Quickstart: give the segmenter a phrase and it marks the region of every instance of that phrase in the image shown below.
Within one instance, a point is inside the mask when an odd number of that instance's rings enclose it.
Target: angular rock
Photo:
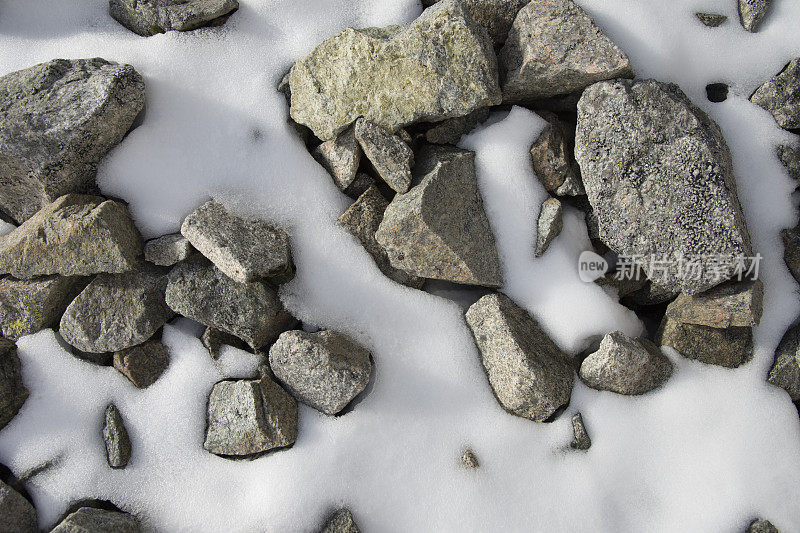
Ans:
[[[5,75],[0,80],[0,171],[0,208],[21,223],[52,201],[68,193],[85,192],[93,188],[97,165],[109,150],[119,143],[131,128],[135,119],[144,108],[145,94],[143,79],[132,66],[115,64],[100,58],[71,60],[57,59]]]
[[[776,150],[777,155],[782,164],[785,166],[790,176],[796,181],[800,182],[800,147],[796,145],[779,145]]]
[[[676,298],[680,293],[669,289],[666,289],[649,281],[644,277],[645,283],[639,288],[625,296],[624,304],[628,306],[637,307],[659,305],[670,302]]]
[[[121,469],[126,467],[130,459],[131,453],[131,443],[121,415],[114,404],[109,404],[105,411],[105,418],[102,433],[106,449],[108,465],[112,468],[117,469]]]
[[[720,14],[710,13],[696,12],[695,15],[705,26],[710,27],[718,27],[726,21],[728,17],[724,15]]]
[[[633,78],[634,71],[626,54],[606,36],[583,9],[570,0],[540,0],[528,4],[519,11],[508,34],[508,38],[498,56],[504,103],[523,103],[538,99],[577,92],[598,81],[624,77]]]
[[[266,345],[293,324],[294,320],[284,308],[274,289],[264,282],[239,283],[231,279],[202,257],[191,258],[176,266],[170,274],[166,292],[166,301],[170,308],[181,315],[240,338],[256,349]]]
[[[132,272],[116,275],[102,274],[97,276],[69,305],[61,319],[59,333],[71,345],[84,352],[99,353],[119,351],[145,342],[172,317],[173,313],[164,301],[167,282],[166,270],[141,261]]]
[[[201,337],[201,341],[213,359],[218,359],[220,350],[223,345],[227,345],[244,350],[248,349],[247,344],[240,339],[221,330],[211,327],[207,327]]]
[[[336,511],[329,519],[321,533],[359,533],[359,530],[354,520],[350,511],[345,508],[343,508]]]
[[[685,357],[705,363],[732,368],[738,367],[752,356],[752,327],[742,327],[717,328],[692,324],[687,324],[665,317],[662,322],[654,342],[662,346],[668,346],[673,348]]]
[[[18,412],[23,405],[29,394],[22,380],[21,373],[21,364],[16,349],[16,345],[9,340],[0,337],[0,429],[4,428]]]
[[[239,5],[237,0],[109,0],[109,12],[112,17],[125,27],[141,36],[150,36],[168,31],[188,31],[208,26],[217,26],[223,24],[232,13],[238,9]]]
[[[369,381],[372,368],[369,352],[343,334],[329,330],[312,333],[308,333],[301,330],[283,332],[269,350],[270,367],[275,375],[285,386],[292,395],[300,401],[328,415],[334,415],[340,411],[365,388]]]
[[[800,57],[789,62],[787,66],[779,73],[759,87],[751,96],[750,100],[771,113],[780,127],[789,130],[800,129]]]
[[[261,220],[248,220],[232,214],[219,202],[212,200],[203,205],[186,217],[181,227],[181,232],[198,251],[213,262],[220,270],[234,280],[243,283],[265,278],[271,278],[278,282],[286,281],[293,276],[293,268],[289,238],[285,231]]]
[[[793,228],[782,230],[780,234],[784,245],[784,261],[793,277],[800,283],[800,225]]]
[[[332,139],[322,143],[312,152],[312,156],[324,167],[333,178],[337,186],[344,192],[355,180],[361,157],[361,147],[355,137],[354,128],[350,127]]]
[[[362,195],[368,189],[372,186],[375,186],[377,182],[373,177],[366,173],[362,172],[358,172],[354,180],[343,192],[352,199],[356,199]]]
[[[39,531],[37,521],[36,512],[33,506],[25,497],[8,485],[0,481],[0,531],[18,533],[35,533]]]
[[[469,468],[475,469],[479,467],[479,463],[477,458],[474,453],[471,449],[466,449],[461,456],[461,460],[463,464]]]
[[[573,440],[570,445],[572,449],[587,450],[591,447],[591,440],[585,428],[581,413],[577,413],[572,417],[571,421],[573,429]]]
[[[756,32],[758,26],[766,14],[771,4],[771,0],[738,0],[739,13],[741,25],[749,32]]]
[[[546,251],[551,243],[560,233],[563,228],[562,211],[561,202],[555,198],[548,198],[541,205],[537,226],[537,240],[535,252],[535,257],[541,257]]]
[[[781,340],[775,352],[773,365],[769,373],[767,380],[771,383],[786,390],[789,394],[793,401],[800,401],[800,321],[796,321],[787,330]]]
[[[572,140],[573,135],[568,132],[563,122],[561,122],[555,114],[541,111],[540,115],[549,123],[532,145],[530,151],[533,168],[538,179],[550,194],[575,196],[585,194],[577,166],[573,160]]]
[[[640,395],[658,388],[669,379],[673,370],[672,364],[651,341],[642,338],[636,339],[629,337],[622,332],[616,331],[606,335],[601,342],[599,349],[587,357],[581,364],[579,376],[586,385],[597,390],[604,390],[627,395]]]
[[[425,140],[430,143],[439,144],[457,144],[462,136],[472,130],[479,124],[487,120],[490,114],[489,108],[480,108],[467,115],[444,120],[429,129],[425,133]]]
[[[533,317],[506,296],[498,293],[484,296],[469,308],[466,314],[466,320],[481,353],[482,362],[497,400],[510,413],[538,422],[547,421],[569,402],[573,385],[574,373],[567,356],[546,334]]]
[[[107,532],[122,533],[138,533],[142,530],[138,521],[130,514],[116,511],[87,507],[83,507],[69,515],[50,532],[53,533],[103,533]]]
[[[162,375],[169,365],[170,358],[168,348],[159,341],[149,341],[144,343],[115,353],[113,359],[113,367],[130,380],[137,388],[142,389],[149,387]]]
[[[779,530],[769,521],[761,518],[755,520],[750,524],[748,528],[747,533],[779,533]]]
[[[485,28],[493,43],[501,46],[505,41],[512,24],[518,12],[529,0],[463,0],[473,20]],[[427,7],[434,4],[440,0],[423,0],[423,6]]]
[[[208,452],[225,456],[245,456],[257,454],[276,448],[288,446],[294,443],[297,433],[297,402],[285,391],[268,377],[265,376],[258,380],[221,381],[215,384],[211,392],[208,405],[208,423],[204,447]]]
[[[144,245],[144,254],[145,260],[159,266],[172,266],[189,257],[194,249],[187,239],[179,233],[175,233],[162,236],[158,238],[147,241]]]
[[[762,313],[763,297],[763,285],[759,280],[754,281],[730,282],[715,287],[704,293],[694,296],[681,294],[667,306],[666,316],[681,323],[705,326],[717,328],[740,327],[752,327],[758,325]]]
[[[290,73],[291,105],[290,113],[294,120],[311,128],[316,136],[323,140],[330,140],[361,116],[391,131],[418,121],[436,121],[466,115],[479,108],[500,104],[501,96],[497,80],[497,67],[492,44],[484,29],[474,21],[462,3],[455,0],[443,0],[409,24],[357,30],[349,28],[323,42],[311,53],[296,62]]]
[[[597,83],[586,89],[579,101],[575,151],[588,197],[599,225],[600,239],[617,253],[635,259],[654,283],[668,290],[693,295],[704,291],[732,276],[740,264],[739,258],[752,256],[750,241],[737,195],[730,153],[719,128],[703,111],[696,107],[676,85],[650,80],[637,81],[616,80]],[[681,268],[680,256],[698,265],[699,269]]]
[[[0,240],[0,274],[10,274],[18,279],[30,279],[34,277],[56,274],[67,276],[84,276],[99,273],[119,273],[131,270],[142,250],[141,238],[132,221],[126,207],[116,202],[95,196],[68,194],[47,205],[17,228]]]
[[[484,211],[475,173],[474,153],[452,147],[430,146],[421,150],[413,173],[422,180],[406,194],[398,194],[387,208],[375,238],[388,255],[392,266],[419,277],[445,280],[463,284],[499,287],[503,282],[500,264],[492,231]]]
[[[407,191],[411,182],[411,168],[414,163],[414,153],[400,137],[365,119],[359,118],[355,124],[355,137],[358,141],[364,154],[371,163],[380,177],[396,192],[403,193]]]

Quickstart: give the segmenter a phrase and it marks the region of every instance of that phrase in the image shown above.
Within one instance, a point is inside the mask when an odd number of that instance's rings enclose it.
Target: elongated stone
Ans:
[[[17,340],[21,337],[57,325],[66,308],[77,295],[86,287],[91,279],[84,277],[47,276],[30,280],[19,280],[9,277],[0,279],[0,330],[3,336],[12,340]]]
[[[775,352],[773,365],[770,370],[767,380],[771,383],[784,389],[788,392],[793,401],[800,401],[800,321],[795,321],[787,330],[781,340]]]
[[[573,440],[570,445],[573,449],[584,450],[588,450],[591,446],[591,440],[585,428],[581,413],[577,413],[572,417],[571,421],[573,429]]]
[[[549,198],[542,203],[537,224],[537,239],[535,253],[535,257],[541,257],[546,251],[551,243],[560,233],[563,228],[562,211],[561,202],[555,198]]]
[[[711,13],[696,12],[695,15],[705,26],[710,27],[718,27],[726,21],[728,17],[724,15]]]
[[[141,36],[150,36],[168,31],[189,31],[207,26],[216,26],[224,23],[231,14],[239,8],[238,0],[109,0],[109,12],[112,17],[125,27]]]
[[[414,161],[414,156],[412,151],[400,137],[365,119],[359,118],[355,124],[355,135],[365,155],[372,164],[380,177],[396,192],[403,193],[408,190],[412,178],[411,171]]]
[[[784,245],[784,261],[793,277],[800,283],[800,225],[793,228],[782,230],[780,235]]]
[[[126,468],[131,455],[131,443],[121,415],[115,404],[109,404],[105,411],[105,420],[102,433],[105,444],[108,464],[111,468],[118,469]]]
[[[530,151],[534,172],[547,191],[553,194],[561,196],[566,195],[573,196],[585,194],[577,166],[573,159],[573,151],[571,147],[574,135],[569,133],[565,125],[555,114],[547,112],[540,112],[541,116],[549,123],[532,145]]]
[[[732,368],[736,368],[749,359],[752,354],[752,327],[740,327],[718,328],[700,325],[683,323],[665,316],[656,335],[655,342],[663,346],[668,346],[673,348],[685,357],[705,363]]]

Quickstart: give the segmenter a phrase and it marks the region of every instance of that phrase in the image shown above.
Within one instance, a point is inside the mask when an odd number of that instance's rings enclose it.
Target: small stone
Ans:
[[[755,520],[749,525],[747,533],[779,533],[779,530],[769,521],[761,518]]]
[[[463,135],[474,129],[478,124],[487,120],[490,114],[489,108],[480,108],[465,116],[447,119],[438,123],[425,132],[425,140],[430,143],[439,144],[457,144]]]
[[[546,334],[533,317],[504,295],[499,293],[484,296],[469,308],[466,314],[466,320],[481,353],[482,362],[497,400],[510,413],[538,422],[547,421],[569,402],[573,385],[574,373],[568,361],[568,357]]]
[[[728,17],[724,15],[711,13],[696,12],[695,15],[705,26],[710,27],[717,27],[726,21],[727,21]]]
[[[221,381],[215,384],[211,392],[208,405],[208,423],[204,447],[208,452],[225,456],[245,456],[257,454],[276,448],[285,447],[294,443],[297,433],[297,402],[285,391],[268,377],[265,376],[258,380]]]
[[[113,367],[130,380],[137,388],[142,389],[149,387],[162,375],[169,365],[169,349],[159,341],[149,341],[140,345],[116,352],[113,359]]]
[[[784,261],[793,277],[800,283],[800,225],[793,228],[782,230],[780,235],[784,245]]]
[[[500,67],[504,103],[523,103],[538,99],[577,92],[598,81],[616,78],[631,78],[635,75],[628,58],[595,24],[586,12],[571,0],[540,0],[529,3],[519,11],[508,34],[508,38],[498,56]]]
[[[117,469],[121,469],[126,467],[130,459],[131,453],[131,443],[121,415],[114,404],[109,404],[105,411],[105,420],[102,433],[106,448],[108,465],[112,468]]]
[[[800,129],[800,57],[789,62],[787,66],[779,73],[759,87],[750,98],[752,102],[770,112],[780,127],[789,130]]]
[[[559,235],[563,228],[562,211],[561,202],[555,198],[549,198],[542,203],[540,210],[537,226],[537,240],[535,252],[535,257],[541,257],[546,251],[554,239]]]
[[[591,446],[591,440],[585,428],[581,413],[577,413],[571,419],[573,430],[573,440],[570,445],[573,449],[584,450],[588,450]]]
[[[354,180],[344,191],[347,196],[353,199],[356,199],[362,195],[368,189],[372,186],[376,186],[376,180],[368,174],[363,172],[358,172]]]
[[[642,338],[634,339],[617,330],[606,335],[601,342],[599,349],[587,357],[581,365],[579,374],[581,379],[587,386],[599,390],[604,390],[627,395],[640,395],[658,388],[668,380],[673,370],[672,364],[651,341]]]
[[[31,280],[19,280],[9,277],[0,279],[0,331],[4,337],[16,341],[23,336],[32,334],[57,324],[67,306],[88,284],[90,278],[78,277],[50,276]]]
[[[752,354],[752,327],[742,327],[718,328],[691,324],[685,324],[665,316],[656,335],[656,343],[673,348],[685,357],[705,363],[731,368],[736,368],[749,359]]]
[[[13,418],[23,405],[29,394],[22,380],[21,371],[21,364],[16,349],[16,345],[9,340],[0,337],[0,429],[4,428]]]
[[[344,192],[355,180],[361,157],[361,148],[355,137],[354,127],[350,127],[332,139],[321,143],[312,153],[313,157],[324,167],[333,178],[337,186]]]
[[[218,26],[224,23],[231,14],[239,8],[238,0],[109,0],[109,14],[121,24],[136,34],[143,36],[150,36],[168,31],[188,31],[209,26]]]
[[[564,124],[555,114],[547,112],[540,112],[541,116],[549,123],[532,145],[530,151],[534,173],[549,193],[561,196],[565,195],[574,196],[585,194],[577,166],[574,162],[571,146],[574,140],[574,135],[570,134]]]
[[[10,274],[18,279],[30,279],[34,277],[58,274],[65,276],[84,276],[99,273],[121,273],[131,270],[142,250],[141,238],[132,221],[126,207],[116,202],[95,196],[68,194],[47,205],[17,228],[0,240],[0,274]]]
[[[312,333],[295,330],[282,333],[269,351],[270,367],[275,375],[298,400],[328,415],[333,415],[339,412],[367,386],[372,368],[369,352],[343,334],[329,330]]]
[[[174,314],[164,301],[167,278],[165,269],[141,261],[132,272],[117,275],[103,274],[97,276],[73,301],[67,308],[62,317],[59,331],[64,340],[79,350],[92,353],[114,352],[140,344],[151,338]]]
[[[757,281],[728,282],[695,296],[681,294],[667,307],[666,316],[682,323],[706,326],[718,328],[739,327],[752,327],[758,325],[762,313],[763,297],[763,283]]]
[[[354,520],[350,511],[345,508],[343,508],[336,511],[329,519],[321,533],[359,533],[359,530]]]
[[[223,345],[227,345],[244,350],[248,349],[247,343],[238,338],[221,330],[211,327],[207,327],[201,337],[201,341],[208,351],[213,359],[218,359],[220,350]]]
[[[39,531],[35,509],[31,503],[23,496],[8,485],[0,481],[0,531],[12,533],[36,533]]]
[[[213,262],[221,271],[235,281],[245,283],[264,278],[270,278],[280,283],[292,278],[294,272],[288,235],[281,229],[261,220],[247,220],[232,214],[219,202],[211,200],[186,217],[181,227],[181,232],[198,251]]]
[[[471,449],[466,449],[461,456],[461,460],[463,464],[469,468],[475,469],[479,467],[479,463],[477,457]]]
[[[141,528],[137,520],[131,514],[120,512],[88,507],[83,507],[69,515],[50,532],[53,533],[104,533],[108,532],[121,533],[139,533]]]
[[[749,32],[756,32],[758,26],[766,14],[771,4],[771,0],[738,0],[739,13],[741,25]]]
[[[359,118],[355,124],[355,137],[358,141],[364,154],[371,163],[380,177],[396,192],[403,193],[407,191],[411,182],[411,168],[414,163],[414,153],[400,137],[365,119]]]
[[[796,321],[787,330],[781,340],[775,352],[774,362],[767,379],[771,383],[786,390],[793,401],[800,401],[800,321]]]
[[[392,266],[419,277],[445,280],[458,283],[499,288],[503,282],[500,264],[491,227],[483,209],[483,203],[478,189],[474,163],[474,153],[452,147],[428,146],[421,151],[413,173],[421,181],[407,193],[396,195],[386,210],[375,238],[388,255]]]
[[[776,150],[778,158],[786,168],[790,176],[796,181],[800,182],[800,146],[794,145],[779,145]]]
[[[159,266],[172,266],[185,259],[192,253],[194,249],[186,238],[179,233],[166,235],[147,241],[144,246],[144,254],[145,260]]]

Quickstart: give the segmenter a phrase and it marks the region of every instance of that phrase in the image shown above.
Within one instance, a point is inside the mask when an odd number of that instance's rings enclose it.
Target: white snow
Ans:
[[[213,362],[197,338],[202,329],[185,319],[163,329],[172,359],[168,371],[151,387],[140,392],[115,370],[93,366],[68,355],[48,330],[18,341],[24,380],[32,394],[18,415],[0,434],[0,460],[20,476],[49,460],[57,463],[28,482],[43,528],[50,527],[73,500],[107,498],[159,531],[313,531],[339,506],[348,505],[363,531],[742,531],[755,516],[767,517],[782,531],[800,530],[800,422],[787,394],[763,381],[780,335],[800,311],[796,285],[783,264],[779,230],[797,222],[791,181],[774,156],[774,145],[791,137],[745,98],[800,51],[800,3],[777,1],[756,35],[739,27],[734,0],[578,0],[630,57],[639,75],[675,82],[720,124],[732,149],[741,199],[756,249],[764,255],[765,309],[753,361],[737,370],[705,366],[668,351],[677,368],[665,388],[635,399],[587,389],[577,380],[569,409],[552,424],[538,424],[504,413],[493,397],[461,312],[480,292],[434,284],[433,295],[398,285],[383,277],[357,241],[334,223],[349,203],[285,124],[286,104],[274,87],[292,61],[344,27],[409,22],[422,10],[413,0],[240,0],[241,8],[224,27],[140,38],[108,17],[105,0],[5,0],[0,6],[0,75],[57,57],[101,57],[134,65],[147,82],[147,117],[103,163],[98,180],[103,192],[126,199],[146,238],[176,231],[183,217],[210,196],[286,225],[292,234],[298,276],[281,290],[282,299],[306,327],[331,327],[351,334],[372,351],[376,365],[371,390],[351,413],[333,419],[301,405],[299,436],[294,447],[250,461],[228,461],[202,450],[207,395],[216,380],[254,375],[257,360],[252,355],[229,347]],[[532,259],[536,216],[545,194],[529,168],[527,148],[544,125],[533,113],[517,107],[462,140],[462,146],[475,150],[480,184],[503,264],[507,293],[533,313],[566,351],[580,350],[589,338],[618,328],[635,335],[642,325],[601,290],[577,279],[577,255],[589,245],[579,213],[565,209],[565,229],[542,258]],[[119,472],[107,468],[100,431],[104,407],[114,400],[126,421],[133,444],[131,464]],[[581,410],[594,445],[586,454],[570,450],[570,415]],[[705,84],[719,81],[731,84],[730,99],[717,105],[705,100]],[[705,28],[693,15],[697,10],[724,12],[730,21],[716,29]],[[476,452],[482,467],[472,472],[459,464],[467,445]]]

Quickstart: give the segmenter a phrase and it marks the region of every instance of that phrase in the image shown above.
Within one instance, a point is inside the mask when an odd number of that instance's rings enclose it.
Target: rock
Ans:
[[[724,15],[711,13],[696,12],[695,15],[705,26],[710,27],[717,27],[726,21],[727,21],[728,17]]]
[[[782,230],[780,234],[784,245],[784,261],[793,277],[800,283],[800,225],[793,228]]]
[[[118,275],[100,274],[76,298],[67,308],[60,322],[60,335],[71,345],[85,352],[98,353],[119,351],[145,342],[174,315],[165,302],[165,293],[167,278],[165,269],[141,261],[133,271]]]
[[[109,404],[105,411],[105,419],[102,433],[106,449],[108,465],[112,468],[117,469],[121,469],[126,467],[130,459],[131,453],[131,443],[121,415],[114,404]]]
[[[729,282],[715,287],[704,293],[694,296],[681,294],[667,307],[666,316],[670,318],[686,324],[693,324],[718,328],[739,327],[752,327],[758,325],[762,313],[763,297],[763,283],[755,281]]]
[[[189,257],[194,249],[187,239],[179,233],[166,235],[147,241],[144,245],[144,254],[145,260],[154,264],[161,266],[172,266]]]
[[[786,168],[790,176],[796,181],[800,182],[800,146],[792,145],[779,145],[776,150],[778,158]]]
[[[463,464],[469,468],[475,469],[479,467],[479,463],[477,458],[474,453],[471,449],[466,449],[461,456],[461,460]]]
[[[244,350],[248,349],[247,344],[240,339],[221,330],[211,327],[207,327],[201,337],[201,341],[206,348],[213,359],[218,359],[220,350],[223,345],[227,345]]]
[[[800,128],[800,58],[791,60],[782,71],[762,85],[751,95],[750,100],[771,113],[780,127],[789,130]]]
[[[549,193],[561,196],[565,195],[572,196],[585,194],[577,166],[573,160],[573,152],[572,147],[574,135],[570,134],[564,125],[555,114],[541,111],[540,115],[549,123],[532,145],[530,151],[534,173]]]
[[[221,381],[215,384],[211,392],[208,405],[208,423],[204,447],[208,452],[225,456],[245,456],[257,454],[276,448],[288,446],[295,442],[297,431],[297,403],[290,395],[268,377],[265,376],[258,380]]]
[[[771,383],[786,390],[793,401],[800,401],[800,321],[796,321],[787,330],[781,340],[775,352],[774,362],[767,379]]]
[[[672,373],[673,365],[652,342],[643,338],[634,339],[621,332],[617,331],[605,335],[598,350],[590,354],[581,364],[579,376],[586,385],[597,390],[604,390],[627,395],[640,395],[658,388],[668,380]]]
[[[402,270],[392,267],[387,254],[377,241],[375,235],[383,218],[386,208],[389,204],[375,186],[371,186],[339,217],[338,222],[360,241],[366,250],[373,258],[379,269],[389,278],[399,283],[415,288],[421,288],[424,281],[423,279],[409,274]]]
[[[85,287],[89,282],[89,278],[77,277],[48,276],[31,280],[19,280],[9,277],[0,279],[0,331],[5,338],[16,340],[25,335],[29,335],[57,324],[67,306]]]
[[[634,307],[644,307],[648,306],[659,305],[673,301],[680,293],[669,289],[664,288],[651,282],[644,277],[645,283],[639,288],[625,296],[624,305]]]
[[[47,204],[68,193],[85,192],[93,188],[97,165],[107,152],[122,140],[144,107],[145,93],[143,79],[132,66],[112,63],[100,58],[71,60],[57,59],[5,75],[0,80],[0,176],[0,210],[5,211],[21,224]]]
[[[569,402],[573,385],[574,373],[568,361],[568,357],[546,334],[533,317],[503,294],[485,295],[469,308],[466,314],[466,320],[481,353],[482,362],[497,400],[510,413],[538,422],[547,421]]]
[[[21,375],[21,364],[16,351],[16,345],[9,340],[0,337],[0,430],[8,424],[22,407],[28,396],[28,391],[23,383]]]
[[[537,226],[537,240],[535,252],[535,257],[541,257],[546,251],[551,243],[560,233],[563,228],[562,211],[561,202],[555,198],[551,197],[544,201],[541,206]]]
[[[599,225],[600,239],[617,253],[635,259],[652,282],[668,290],[693,295],[707,290],[732,276],[743,257],[752,256],[749,236],[737,196],[730,153],[719,128],[705,113],[694,105],[676,85],[650,80],[616,80],[597,83],[586,89],[579,101],[575,151],[588,197]],[[697,264],[697,269],[687,268],[688,260]]]
[[[18,279],[30,279],[34,277],[55,274],[67,276],[84,276],[99,273],[121,273],[131,270],[142,250],[141,238],[132,221],[126,207],[116,202],[93,196],[70,194],[59,198],[48,205],[0,240],[0,274],[10,274]]]
[[[365,119],[359,118],[355,124],[355,137],[358,141],[365,155],[372,164],[379,176],[396,192],[403,193],[407,191],[411,182],[411,168],[414,163],[414,155],[412,151],[400,137]]]
[[[312,333],[308,333],[301,330],[283,332],[278,339],[269,350],[269,364],[274,374],[296,399],[328,415],[334,415],[346,407],[368,384],[372,368],[369,352],[343,334],[329,330]]]
[[[451,147],[430,146],[421,150],[413,174],[422,181],[405,194],[398,194],[387,208],[375,238],[388,255],[392,266],[419,277],[438,279],[472,285],[499,287],[503,282],[500,264],[492,231],[484,211],[475,173],[474,153]]]
[[[39,532],[35,508],[26,498],[7,484],[0,481],[0,531],[19,533],[35,533]]]
[[[359,530],[354,520],[350,511],[345,508],[343,508],[336,511],[329,519],[321,533],[359,533]]]
[[[130,514],[116,511],[87,507],[83,507],[69,515],[50,532],[53,533],[103,533],[107,532],[122,533],[138,533],[142,530],[137,520]]]
[[[150,36],[168,31],[188,31],[208,26],[217,26],[223,24],[231,14],[239,8],[238,0],[109,0],[109,12],[112,17],[125,27],[141,36]]]
[[[779,533],[779,531],[772,523],[767,520],[759,518],[755,520],[749,525],[747,533]]]
[[[426,10],[419,18],[409,24],[359,30],[348,28],[317,46],[311,53],[297,61],[291,71],[289,80],[292,98],[290,113],[294,120],[311,128],[315,135],[323,140],[330,140],[361,116],[393,132],[399,128],[418,121],[436,122],[444,119],[467,115],[476,109],[501,103],[501,96],[497,80],[497,67],[492,44],[486,33],[471,17],[462,3],[455,0],[445,0]]]
[[[439,144],[457,144],[461,137],[472,130],[479,124],[487,120],[490,114],[489,108],[480,108],[464,116],[447,119],[438,123],[425,132],[425,140],[430,143]]]
[[[749,359],[752,353],[752,327],[742,327],[718,328],[691,324],[687,324],[665,317],[661,324],[655,340],[657,344],[672,347],[685,357],[697,360],[704,363],[733,368],[737,367]]]
[[[595,280],[597,284],[604,288],[607,293],[612,294],[615,298],[620,299],[628,296],[636,292],[645,287],[648,282],[644,276],[640,274],[638,278],[634,276],[631,277],[626,276],[620,277],[620,271],[611,271],[604,276]]]
[[[140,345],[119,351],[114,354],[113,361],[113,367],[130,380],[137,388],[142,389],[149,387],[162,375],[169,365],[170,358],[168,348],[159,341],[149,341]]]
[[[766,14],[771,4],[771,0],[738,0],[739,13],[741,25],[749,32],[756,32],[758,26]]]
[[[246,220],[231,213],[219,202],[213,200],[204,204],[185,218],[180,231],[198,251],[213,262],[220,270],[232,279],[241,283],[249,282],[264,278],[270,278],[278,282],[286,281],[292,277],[294,272],[288,235],[281,229],[261,220]]]
[[[572,417],[571,421],[573,429],[573,440],[570,445],[572,449],[587,450],[591,447],[591,440],[585,428],[581,413],[577,413]]]
[[[337,186],[344,192],[355,180],[361,157],[361,148],[355,137],[354,127],[350,127],[332,139],[321,143],[312,153],[313,157],[324,167],[333,178]]]
[[[518,12],[529,0],[463,0],[473,20],[485,28],[493,43],[501,46],[505,41],[512,24]],[[434,4],[440,0],[423,0],[423,6],[427,7]]]
[[[354,180],[344,191],[345,194],[351,198],[356,199],[362,195],[368,189],[372,186],[375,186],[377,182],[373,177],[366,173],[362,172],[358,172]]]
[[[239,283],[231,279],[203,258],[191,258],[176,266],[170,274],[166,292],[166,301],[170,308],[179,314],[242,339],[255,349],[266,345],[293,324],[294,320],[283,307],[274,289],[264,282]]]
[[[498,56],[504,103],[523,103],[538,99],[577,92],[598,81],[624,77],[633,78],[634,72],[627,56],[596,25],[583,9],[570,0],[540,0],[528,4],[519,11],[508,34],[508,38]]]

